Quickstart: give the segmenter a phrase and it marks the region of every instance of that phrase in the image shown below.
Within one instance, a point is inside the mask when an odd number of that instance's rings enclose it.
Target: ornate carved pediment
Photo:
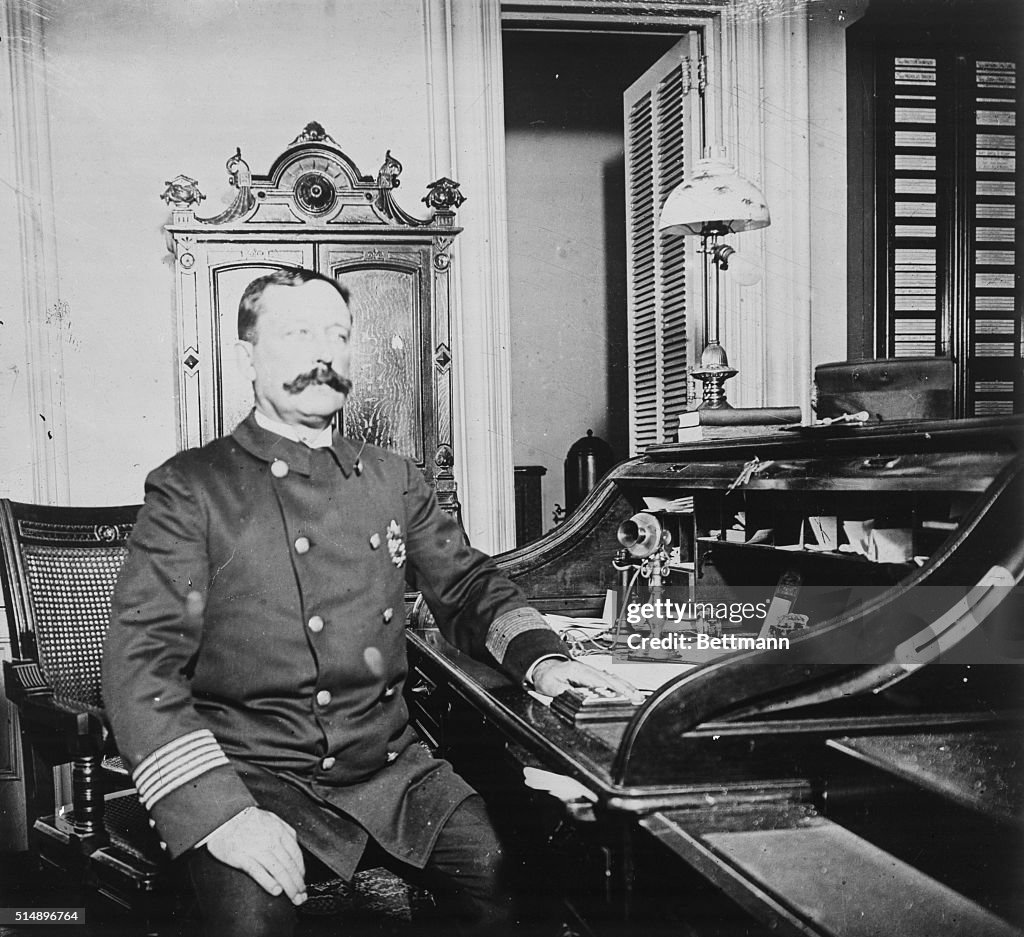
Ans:
[[[286,225],[327,227],[350,224],[418,227],[454,225],[455,211],[465,199],[456,182],[446,178],[431,183],[423,200],[432,210],[427,217],[414,216],[400,207],[392,194],[399,186],[402,165],[389,149],[376,176],[364,175],[319,123],[310,122],[275,160],[266,175],[253,175],[239,148],[226,162],[230,185],[238,190],[234,202],[222,213],[209,218],[196,217],[194,209],[204,197],[199,191],[197,181],[183,174],[168,182],[162,197],[175,209],[175,225],[242,225],[256,227]]]

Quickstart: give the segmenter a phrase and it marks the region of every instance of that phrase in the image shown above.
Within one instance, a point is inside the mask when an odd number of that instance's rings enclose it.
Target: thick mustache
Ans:
[[[314,369],[308,372],[301,374],[292,381],[283,384],[283,388],[290,393],[297,394],[313,384],[325,384],[340,393],[347,395],[351,392],[352,386],[351,380],[339,374],[328,364],[322,363]]]

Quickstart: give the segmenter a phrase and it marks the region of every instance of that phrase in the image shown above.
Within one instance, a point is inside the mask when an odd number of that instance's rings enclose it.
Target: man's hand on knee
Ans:
[[[214,858],[246,873],[269,893],[276,896],[284,892],[295,905],[301,904],[306,900],[304,862],[294,829],[274,813],[250,806],[218,828],[206,841],[206,847]]]

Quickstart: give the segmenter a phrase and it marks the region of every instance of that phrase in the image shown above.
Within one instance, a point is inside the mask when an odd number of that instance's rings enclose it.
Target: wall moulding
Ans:
[[[684,3],[673,0],[657,0],[645,2],[634,2],[630,0],[507,0],[501,3],[502,19],[507,28],[569,28],[576,27],[588,30],[608,29],[635,32],[653,32],[670,31],[679,25],[680,19],[705,16],[730,7],[730,0],[690,0]]]
[[[25,342],[24,374],[27,382],[27,405],[31,436],[32,490],[21,495],[45,503],[66,503],[70,492],[63,370],[63,336],[71,311],[60,299],[46,79],[42,14],[35,4],[8,3],[3,5],[4,39],[0,53],[9,82],[13,147],[12,155],[16,220],[20,251],[20,305],[10,308],[20,316]]]

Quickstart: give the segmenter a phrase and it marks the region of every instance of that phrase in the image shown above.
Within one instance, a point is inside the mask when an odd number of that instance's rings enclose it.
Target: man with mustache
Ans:
[[[348,394],[352,321],[347,292],[336,281],[308,270],[284,270],[259,278],[247,287],[239,306],[237,354],[254,387],[255,409],[229,436],[175,456],[147,477],[146,495],[118,584],[104,656],[103,691],[114,732],[143,802],[172,857],[185,857],[209,933],[282,936],[293,932],[296,906],[305,900],[306,863],[320,864],[349,879],[360,863],[387,864],[429,886],[469,933],[504,932],[511,924],[509,900],[501,885],[501,849],[479,797],[451,768],[418,745],[401,692],[407,673],[402,600],[407,580],[424,595],[448,641],[552,696],[574,683],[634,692],[628,684],[568,659],[562,643],[488,557],[470,548],[459,528],[440,508],[417,466],[400,456],[344,439],[331,427]]]

